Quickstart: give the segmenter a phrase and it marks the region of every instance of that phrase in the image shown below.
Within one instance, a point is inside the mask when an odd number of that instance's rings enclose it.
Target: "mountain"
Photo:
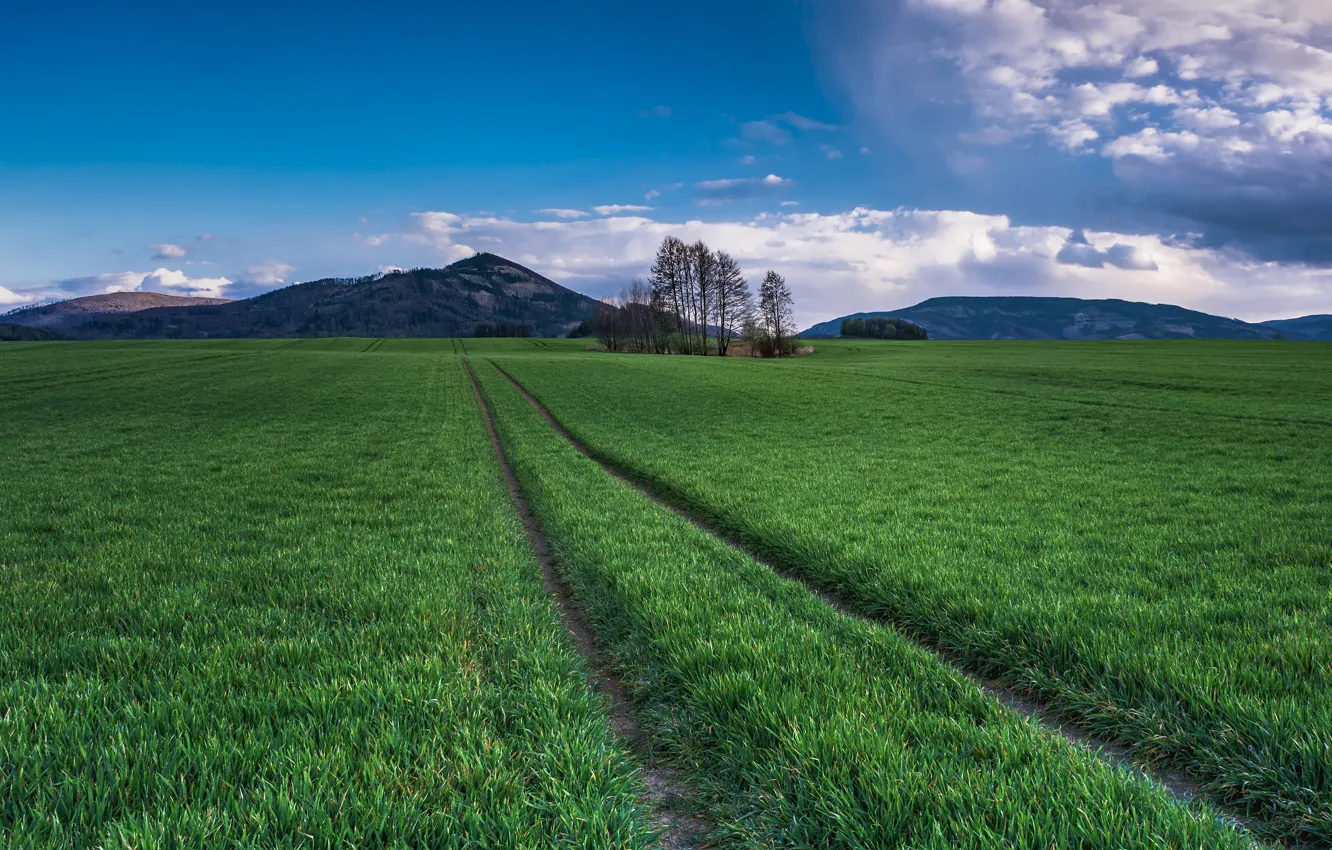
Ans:
[[[1260,323],[1264,326],[1279,332],[1287,339],[1296,339],[1326,341],[1332,341],[1332,315],[1322,314],[1284,320],[1276,320]]]
[[[492,254],[479,254],[441,269],[401,271],[352,280],[328,279],[293,285],[248,299],[219,303],[155,307],[128,313],[92,315],[67,331],[83,339],[137,338],[266,337],[313,337],[336,336],[393,337],[473,336],[479,325],[524,326],[532,336],[556,336],[567,332],[595,309],[597,301],[565,288],[524,267]]]
[[[226,299],[183,297],[150,292],[121,292],[75,298],[50,304],[17,309],[3,317],[7,323],[36,327],[55,328],[71,328],[89,320],[162,307],[174,308],[222,304],[229,303]]]
[[[1270,339],[1276,335],[1276,329],[1172,306],[1110,299],[1100,300],[1048,297],[1003,296],[999,297],[943,297],[929,299],[914,306],[894,311],[857,313],[815,325],[801,335],[810,338],[838,338],[842,319],[879,317],[907,319],[926,328],[932,340],[991,339],[1162,339],[1191,338]]]

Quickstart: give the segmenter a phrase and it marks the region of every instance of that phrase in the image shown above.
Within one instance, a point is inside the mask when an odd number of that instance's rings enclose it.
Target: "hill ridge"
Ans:
[[[1218,316],[1174,305],[1114,299],[1087,299],[1068,296],[938,296],[898,310],[857,312],[812,326],[801,335],[811,338],[831,338],[839,336],[842,319],[879,317],[907,319],[926,328],[932,339],[953,340],[980,339],[1056,339],[1079,340],[1114,339],[1275,339],[1278,329],[1267,325]],[[1284,333],[1289,338],[1300,338],[1292,331]]]
[[[568,331],[589,315],[598,303],[515,262],[484,251],[439,269],[420,268],[358,278],[327,278],[293,284],[245,299],[162,305],[143,309],[85,313],[75,317],[67,308],[61,329],[82,339],[236,337],[249,338],[347,336],[402,337],[472,336],[479,325],[520,327],[537,336],[557,336]],[[9,321],[31,325],[34,317],[22,314]]]

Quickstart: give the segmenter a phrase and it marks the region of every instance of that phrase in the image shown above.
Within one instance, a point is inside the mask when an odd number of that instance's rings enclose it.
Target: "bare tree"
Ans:
[[[795,333],[793,311],[793,298],[784,278],[779,274],[771,270],[766,273],[759,290],[759,320],[771,346],[771,356],[786,356]]]
[[[626,345],[629,350],[650,351],[653,346],[653,325],[654,321],[652,292],[650,286],[640,278],[636,278],[622,292],[619,299],[619,306],[624,313]]]
[[[623,312],[613,299],[606,299],[601,302],[593,318],[593,329],[597,338],[608,351],[614,352],[623,349]]]
[[[719,356],[727,356],[732,337],[738,333],[752,313],[751,298],[747,283],[735,259],[725,252],[717,252],[716,259],[715,309],[713,314],[717,330],[717,349]]]
[[[708,322],[715,308],[717,268],[717,256],[704,242],[699,241],[690,247],[689,258],[692,268],[691,276],[693,287],[691,320],[694,327],[690,335],[692,352],[704,355],[708,354]]]
[[[676,237],[667,236],[659,247],[651,272],[651,282],[653,299],[659,309],[672,315],[681,332],[687,332],[687,292],[689,288],[689,276],[688,247]],[[666,344],[669,348],[669,335]]]

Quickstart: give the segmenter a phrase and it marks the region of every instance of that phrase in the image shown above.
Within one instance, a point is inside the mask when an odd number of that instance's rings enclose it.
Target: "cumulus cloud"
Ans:
[[[640,118],[668,118],[672,116],[672,111],[670,107],[663,105],[659,105],[647,110],[641,110],[638,114]]]
[[[1072,156],[1099,155],[1112,162],[1114,175],[1131,191],[1125,197],[1217,227],[1219,239],[1247,239],[1252,232],[1226,208],[1253,196],[1263,198],[1261,217],[1270,225],[1299,227],[1312,214],[1321,225],[1332,219],[1332,3],[1309,0],[907,0],[882,5],[868,0],[834,0],[818,8],[840,40],[830,51],[833,65],[861,115],[889,121],[904,98],[936,105],[963,101],[970,105],[961,140],[973,144],[1029,146],[1034,139]],[[1332,262],[1332,243],[1323,240],[1323,259]]]
[[[0,285],[0,308],[8,309],[28,303],[36,299],[34,296],[14,292]]]
[[[155,243],[148,246],[151,250],[155,252],[152,259],[159,260],[179,259],[184,258],[187,254],[187,250],[183,247],[179,245],[168,243]]]
[[[799,323],[806,325],[853,311],[904,307],[937,295],[1057,295],[1173,303],[1218,314],[1257,320],[1332,311],[1332,270],[1261,262],[1242,254],[1149,234],[1130,234],[1017,225],[1005,216],[956,211],[856,209],[837,214],[800,213],[764,214],[748,220],[661,222],[639,216],[555,222],[520,222],[504,218],[462,216],[445,212],[416,213],[403,237],[447,262],[471,255],[472,245],[487,239],[499,244],[507,257],[595,296],[609,294],[649,267],[660,240],[667,235],[704,240],[735,255],[753,283],[768,267],[785,274],[795,293]]]
[[[294,266],[280,262],[272,262],[260,265],[247,267],[244,272],[237,277],[237,285],[248,289],[262,291],[284,285],[292,273],[296,270]]]
[[[613,204],[611,205],[602,205],[592,207],[593,211],[602,216],[608,216],[628,212],[643,212],[655,209],[651,206],[639,205],[625,205]]]
[[[137,291],[149,291],[182,296],[219,298],[228,297],[224,292],[233,282],[227,278],[191,278],[182,271],[160,268],[144,276],[137,287]]]
[[[772,174],[762,178],[734,178],[703,181],[695,184],[696,203],[703,206],[717,205],[734,201],[755,199],[768,196],[794,184],[793,180]]]
[[[827,159],[832,160],[843,159],[843,153],[838,149],[831,145],[823,144],[818,147],[825,153]]]
[[[233,285],[233,281],[226,277],[204,278],[194,278],[179,270],[174,270],[163,267],[147,273],[135,271],[102,274],[57,280],[29,294],[30,297],[53,298],[58,299],[111,293],[148,291],[176,295],[202,297],[234,297],[225,294],[226,290]]]

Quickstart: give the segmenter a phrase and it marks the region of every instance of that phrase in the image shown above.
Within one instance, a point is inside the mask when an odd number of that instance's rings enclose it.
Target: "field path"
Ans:
[[[493,360],[489,362],[541,416],[550,427],[577,451],[617,478],[724,544],[741,552],[784,578],[797,582],[830,606],[847,615],[891,629],[927,651],[976,685],[983,693],[1041,727],[1092,753],[1116,767],[1144,775],[1184,804],[1205,799],[1226,812],[1224,805],[1210,798],[1202,787],[1179,774],[1162,772],[1133,760],[1128,748],[1091,733],[1079,725],[1063,720],[1047,707],[1010,688],[978,676],[968,669],[960,657],[944,648],[924,642],[898,628],[891,620],[866,614],[845,597],[815,585],[742,542],[727,535],[706,518],[663,494],[642,476],[611,463],[570,434],[528,390]],[[1223,819],[1244,829],[1259,842],[1251,822],[1227,812]]]
[[[553,551],[504,453],[488,407],[472,372],[470,363],[464,358],[463,366],[471,383],[482,417],[511,496],[540,566],[545,586],[557,605],[563,625],[572,637],[577,650],[588,662],[594,686],[610,701],[610,726],[630,744],[643,763],[645,784],[660,836],[660,846],[666,850],[686,850],[704,847],[703,838],[711,828],[703,820],[682,810],[681,802],[695,794],[673,769],[653,762],[647,738],[634,714],[620,679],[605,661],[584,615],[572,593],[555,568]]]

